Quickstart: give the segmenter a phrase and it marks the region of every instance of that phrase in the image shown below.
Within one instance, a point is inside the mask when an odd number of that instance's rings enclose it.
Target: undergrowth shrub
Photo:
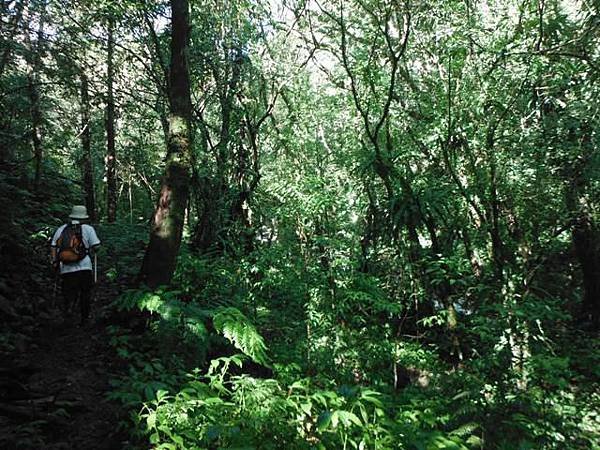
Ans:
[[[591,343],[588,350],[558,351],[569,347],[556,342],[565,337],[560,328],[569,320],[555,302],[540,303],[534,295],[510,304],[511,308],[492,303],[477,311],[462,311],[455,332],[466,358],[454,364],[440,356],[452,346],[443,343],[446,319],[441,312],[422,321],[423,337],[402,336],[392,325],[406,313],[398,299],[392,299],[375,276],[353,274],[340,278],[332,288],[327,278],[291,255],[284,256],[281,248],[269,248],[244,258],[183,256],[173,289],[127,292],[118,302],[119,307],[145,311],[149,318],[145,333],[137,337],[116,329],[113,340],[121,357],[131,362],[127,377],[114,381],[113,396],[132,410],[127,425],[139,441],[164,449],[244,448],[337,449],[577,449],[598,448],[598,393],[578,390],[573,383],[583,377],[586,385],[593,386],[594,370],[579,371],[577,357],[586,358],[586,368],[599,359]],[[521,365],[514,352],[523,348],[528,352]],[[436,333],[437,341],[426,338]]]

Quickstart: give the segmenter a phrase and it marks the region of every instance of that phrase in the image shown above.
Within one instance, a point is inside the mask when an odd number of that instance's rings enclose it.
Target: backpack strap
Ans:
[[[78,224],[72,224],[76,226],[76,233],[80,236],[81,240],[81,243],[85,250],[85,254],[88,255],[90,254],[89,250],[85,243],[83,235],[83,225],[80,223],[76,223]]]

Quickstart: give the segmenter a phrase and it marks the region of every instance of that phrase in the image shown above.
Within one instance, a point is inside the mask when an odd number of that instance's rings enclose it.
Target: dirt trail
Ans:
[[[98,259],[98,282],[94,290],[89,324],[83,328],[78,327],[79,317],[78,304],[72,317],[65,319],[59,309],[63,299],[59,288],[54,292],[54,276],[48,262],[48,241],[39,231],[42,226],[36,222],[28,225],[28,230],[14,247],[12,258],[20,263],[7,266],[0,273],[0,449],[70,450],[119,449],[133,448],[128,441],[128,430],[119,430],[119,424],[125,413],[116,402],[108,401],[107,396],[111,389],[110,380],[118,377],[127,369],[111,347],[108,329],[111,324],[121,326],[129,324],[129,318],[115,312],[111,304],[134,281],[145,247],[146,225],[99,225],[97,229],[102,243]],[[26,211],[43,210],[43,205]],[[56,226],[46,227],[51,231]]]
[[[118,405],[107,400],[107,393],[110,389],[109,380],[118,369],[115,365],[116,358],[109,343],[110,337],[107,332],[107,318],[110,312],[109,304],[116,295],[117,286],[109,284],[107,280],[100,280],[94,293],[90,323],[84,327],[78,326],[79,312],[65,319],[56,307],[40,317],[40,325],[29,346],[28,354],[21,354],[15,366],[24,373],[19,389],[23,392],[15,393],[13,401],[0,413],[12,421],[12,435],[10,446],[16,448],[41,448],[53,450],[62,449],[119,449],[127,447],[123,433],[118,431],[119,413]],[[56,305],[60,304],[61,299],[58,291]]]
[[[49,449],[112,449],[121,448],[119,436],[116,432],[118,423],[117,406],[107,401],[106,394],[110,389],[109,381],[113,359],[108,336],[104,327],[94,320],[85,329],[75,325],[79,320],[75,317],[69,320],[57,322],[51,325],[47,331],[37,353],[32,356],[40,371],[30,379],[30,388],[38,392],[55,393],[57,405],[65,405],[65,410],[68,414],[65,421],[48,436],[46,442]]]

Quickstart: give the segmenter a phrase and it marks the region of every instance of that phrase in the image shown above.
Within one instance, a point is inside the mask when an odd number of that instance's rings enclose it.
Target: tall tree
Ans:
[[[116,220],[117,204],[116,156],[115,143],[115,110],[114,87],[114,48],[115,44],[114,37],[114,18],[108,18],[107,57],[107,91],[106,124],[107,149],[106,162],[107,192],[107,216],[108,222],[112,223]]]
[[[93,165],[91,143],[91,123],[90,110],[89,87],[88,77],[82,69],[80,76],[81,106],[81,127],[80,136],[82,148],[82,158],[81,162],[85,201],[89,217],[92,222],[96,220],[95,193],[93,170]]]
[[[192,111],[188,63],[189,29],[189,6],[187,0],[171,0],[172,13],[170,77],[169,90],[170,109],[166,165],[158,200],[153,218],[149,244],[143,262],[140,279],[150,287],[156,287],[170,282],[176,267],[176,261],[181,241],[185,215],[189,194],[191,149],[192,145],[191,116]]]
[[[28,0],[17,1],[14,6],[12,14],[8,6],[3,3],[2,12],[2,25],[0,29],[6,41],[2,46],[2,51],[0,57],[0,77],[3,74],[12,53],[14,45],[14,38],[18,31],[25,7],[28,5]]]
[[[34,175],[34,181],[33,186],[35,191],[38,191],[40,183],[41,177],[43,157],[42,128],[43,116],[40,103],[39,74],[41,67],[41,55],[45,21],[46,0],[41,0],[40,2],[29,5],[25,8],[25,12],[28,28],[24,34],[25,41],[27,48],[27,81],[30,106],[31,124],[31,135],[33,147]],[[35,23],[34,6],[38,6],[36,39],[33,43],[30,35]]]

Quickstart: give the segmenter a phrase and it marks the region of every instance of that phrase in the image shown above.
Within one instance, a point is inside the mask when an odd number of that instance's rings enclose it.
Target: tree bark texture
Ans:
[[[109,223],[115,222],[117,213],[117,190],[116,167],[115,130],[115,110],[114,87],[114,22],[110,18],[108,26],[107,70],[107,90],[106,125],[107,146],[106,165],[107,187],[107,219]]]
[[[140,276],[140,280],[152,288],[162,285],[169,284],[176,267],[176,262],[181,242],[185,213],[189,196],[190,172],[190,157],[192,144],[190,83],[187,58],[189,37],[189,8],[187,0],[172,0],[172,31],[169,94],[170,108],[168,144],[166,165],[158,201],[153,218],[150,240],[144,259]]]
[[[95,192],[91,146],[90,111],[90,104],[88,84],[88,80],[83,70],[80,75],[81,87],[81,129],[80,136],[82,148],[82,159],[81,163],[84,189],[85,203],[91,222],[96,221]]]

